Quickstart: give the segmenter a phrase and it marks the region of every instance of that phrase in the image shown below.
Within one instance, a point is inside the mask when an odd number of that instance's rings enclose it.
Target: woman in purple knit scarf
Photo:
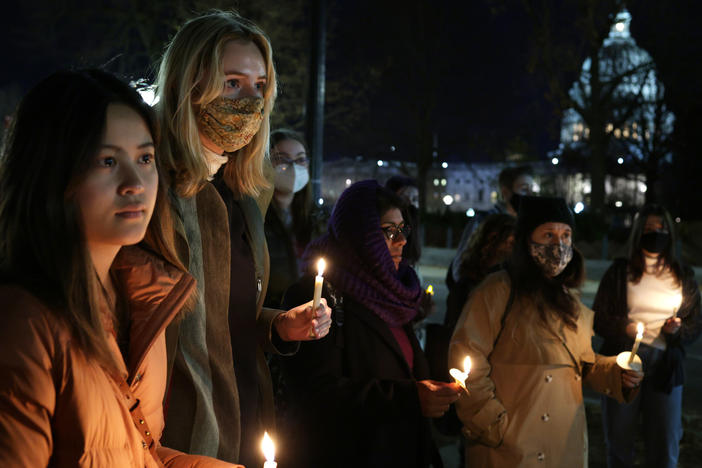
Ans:
[[[326,234],[312,242],[303,256],[310,266],[310,274],[288,290],[283,303],[290,303],[312,296],[314,284],[312,268],[319,257],[324,257],[327,263],[323,296],[333,308],[333,324],[328,336],[318,341],[303,343],[296,356],[281,358],[286,387],[281,430],[281,462],[284,466],[327,467],[356,466],[372,467],[389,466],[417,467],[442,466],[430,434],[429,418],[441,416],[458,397],[460,390],[457,385],[429,380],[427,363],[411,327],[423,294],[415,271],[402,261],[402,249],[411,230],[402,217],[403,201],[373,180],[357,182],[342,193],[333,211]]]

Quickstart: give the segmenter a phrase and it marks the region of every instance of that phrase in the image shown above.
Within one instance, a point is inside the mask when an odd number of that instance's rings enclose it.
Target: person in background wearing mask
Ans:
[[[644,206],[635,217],[629,241],[629,257],[615,260],[602,278],[593,307],[595,314],[595,331],[604,338],[602,354],[615,355],[631,348],[636,334],[636,323],[644,323],[645,331],[637,354],[641,357],[646,375],[640,392],[631,405],[621,405],[610,398],[602,397],[604,433],[606,438],[608,467],[632,467],[635,461],[634,442],[640,414],[643,418],[643,436],[646,449],[646,467],[677,467],[682,428],[681,419],[684,347],[693,343],[702,331],[702,318],[700,314],[700,293],[691,268],[682,265],[676,255],[674,226],[668,212],[660,205],[650,204]]]
[[[622,402],[635,396],[642,374],[618,368],[615,357],[596,356],[591,347],[593,313],[580,302],[577,290],[584,280],[584,262],[581,254],[573,245],[572,232],[575,218],[562,198],[521,197],[514,247],[505,270],[491,274],[473,291],[460,316],[449,347],[449,366],[461,369],[466,355],[472,359],[472,368],[466,383],[469,393],[463,393],[456,404],[456,411],[463,424],[462,434],[469,440],[466,449],[466,466],[515,467],[535,466],[541,462],[554,467],[587,467],[587,432],[582,390],[582,382]]]
[[[309,184],[309,160],[307,147],[301,134],[288,129],[279,129],[272,132],[270,137],[271,159],[275,174],[275,184],[272,202],[265,218],[265,233],[270,255],[271,272],[268,290],[264,306],[276,308],[280,307],[284,292],[300,278],[300,258],[310,239],[322,234],[325,223],[321,211],[313,206],[311,184]]]
[[[457,248],[457,252],[451,263],[446,280],[449,291],[461,280],[460,263],[469,244],[469,239],[485,218],[491,214],[506,214],[516,218],[519,206],[518,201],[520,196],[532,195],[534,182],[531,167],[526,165],[514,167],[507,167],[499,173],[498,180],[501,198],[488,212],[479,212],[466,224]]]
[[[330,325],[331,310],[324,303],[314,312],[309,301],[286,312],[262,307],[267,288],[269,260],[262,220],[272,193],[265,175],[269,135],[269,118],[276,94],[276,81],[271,44],[265,34],[253,23],[233,12],[214,11],[187,21],[172,39],[162,59],[158,77],[158,114],[163,133],[159,153],[168,175],[180,257],[198,283],[200,295],[194,309],[167,330],[169,387],[165,401],[167,427],[163,437],[172,447],[250,466],[263,465],[260,443],[264,432],[274,430],[273,390],[264,352],[295,353],[301,341],[325,336]]]

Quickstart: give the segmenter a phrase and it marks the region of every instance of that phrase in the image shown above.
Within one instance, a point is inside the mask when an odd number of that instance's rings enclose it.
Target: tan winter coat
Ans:
[[[505,328],[494,347],[510,292],[510,279],[505,271],[491,274],[473,293],[464,307],[451,341],[449,351],[449,366],[461,369],[466,354],[472,358],[472,369],[467,382],[470,395],[463,394],[456,404],[457,413],[464,425],[463,432],[467,438],[466,461],[471,468],[488,467],[587,467],[587,431],[582,392],[583,381],[596,390],[623,402],[621,371],[612,358],[596,355],[591,347],[593,312],[581,303],[576,331],[570,330],[557,317],[545,327],[539,318],[534,304],[528,299],[515,299],[505,322]]]
[[[116,342],[110,334],[110,344],[133,395],[129,400],[119,388],[117,380],[75,346],[74,338],[65,324],[39,300],[20,287],[11,285],[0,286],[0,453],[0,464],[3,468],[26,467],[80,467],[151,468],[165,465],[169,467],[226,467],[232,465],[204,457],[187,455],[162,447],[157,448],[158,461],[152,457],[135,425],[129,410],[136,399],[157,445],[163,428],[162,401],[166,383],[166,363],[165,328],[177,313],[194,287],[193,279],[136,247],[122,249],[112,267],[120,292],[128,297],[130,323],[128,361],[124,362]]]

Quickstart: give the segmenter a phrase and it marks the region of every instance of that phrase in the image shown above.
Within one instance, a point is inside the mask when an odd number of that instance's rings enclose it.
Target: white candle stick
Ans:
[[[323,275],[326,265],[325,260],[321,257],[317,263],[318,274],[315,278],[315,284],[313,300],[313,312],[316,314],[317,309],[319,306],[321,299],[322,290],[323,282]]]
[[[469,356],[465,357],[463,365],[464,369],[462,372],[458,369],[454,368],[450,368],[449,372],[456,382],[458,384],[465,390],[467,391],[466,383],[465,382],[470,372],[471,368],[471,360]]]
[[[682,303],[682,295],[678,294],[679,295],[676,295],[675,305],[673,309],[673,314],[672,318],[675,319],[677,316],[678,311]]]
[[[631,352],[629,357],[628,364],[632,363],[637,352],[641,341],[643,336],[644,328],[643,323],[639,322],[637,325],[637,332],[634,345]]]
[[[269,435],[265,432],[262,440],[261,447],[263,452],[266,459],[264,464],[264,468],[276,468],[278,464],[274,461],[275,451],[275,447],[273,442]]]

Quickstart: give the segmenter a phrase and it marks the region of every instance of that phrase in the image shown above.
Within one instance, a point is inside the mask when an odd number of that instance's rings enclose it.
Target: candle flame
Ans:
[[[644,331],[644,327],[643,323],[639,322],[638,324],[637,322],[637,338],[642,338]]]
[[[275,449],[274,443],[270,437],[266,431],[262,440],[261,447],[267,462],[271,462],[274,461]]]
[[[471,357],[467,356],[466,357],[464,360],[463,366],[464,368],[464,372],[466,375],[466,376],[470,373],[472,365]]]
[[[434,294],[434,290],[432,285],[428,285],[428,287],[426,289],[426,293],[430,295],[432,295]]]
[[[326,267],[326,263],[324,259],[325,258],[320,258],[317,263],[318,275],[318,276],[322,276]]]

